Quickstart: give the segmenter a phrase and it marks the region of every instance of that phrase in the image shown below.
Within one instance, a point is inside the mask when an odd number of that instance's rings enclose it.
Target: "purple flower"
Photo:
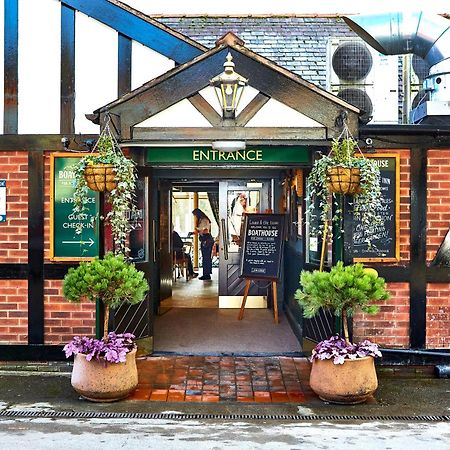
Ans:
[[[102,360],[106,362],[117,363],[126,361],[126,354],[135,348],[135,344],[134,341],[135,337],[132,333],[117,334],[114,332],[110,332],[106,339],[107,340],[90,338],[85,336],[82,337],[76,336],[68,343],[64,346],[63,351],[65,352],[66,358],[79,353],[86,355],[86,360],[90,361],[94,358],[98,360]]]
[[[352,360],[368,356],[377,357],[382,357],[381,353],[378,348],[377,344],[373,343],[368,340],[365,340],[357,344],[353,344],[346,342],[344,338],[343,338],[338,335],[334,335],[330,339],[319,342],[313,350],[310,359],[311,363],[314,359],[319,360],[324,360],[333,359],[333,364],[343,364],[346,359]]]

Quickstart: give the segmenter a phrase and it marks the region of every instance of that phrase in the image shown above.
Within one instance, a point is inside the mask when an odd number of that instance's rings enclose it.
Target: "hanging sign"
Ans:
[[[354,262],[396,262],[400,260],[399,226],[400,204],[400,173],[399,155],[395,154],[378,154],[364,156],[375,160],[380,171],[381,181],[381,206],[377,212],[383,221],[377,229],[372,237],[372,248],[369,247],[366,241],[366,233],[360,221],[354,220],[353,245]]]
[[[280,276],[280,272],[285,231],[285,215],[281,214],[246,214],[244,220],[244,239],[242,247],[241,263],[240,268],[240,277],[245,278],[278,280]]]
[[[6,222],[6,180],[0,180],[0,222]]]
[[[52,153],[50,163],[51,173],[50,178],[51,182],[50,191],[50,259],[57,261],[75,261],[92,258],[98,255],[99,249],[99,235],[98,220],[92,223],[91,218],[99,216],[99,193],[89,190],[88,199],[88,212],[81,218],[82,234],[76,234],[76,228],[79,221],[73,212],[73,195],[75,188],[75,175],[74,171],[75,165],[86,154],[70,153]]]

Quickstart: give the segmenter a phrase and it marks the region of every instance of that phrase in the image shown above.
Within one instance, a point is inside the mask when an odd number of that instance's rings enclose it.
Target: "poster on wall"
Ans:
[[[99,220],[92,221],[92,218],[97,218],[99,214],[99,193],[89,190],[88,199],[88,212],[81,217],[75,217],[73,210],[73,195],[75,188],[75,164],[86,154],[74,153],[52,153],[50,161],[50,259],[56,261],[76,261],[93,258],[99,254]],[[80,220],[82,228],[82,234],[76,234],[76,227]]]
[[[367,235],[360,221],[354,221],[353,232],[353,254],[355,262],[396,262],[400,260],[399,233],[400,199],[400,166],[399,155],[395,154],[380,153],[364,155],[376,161],[380,171],[382,200],[378,213],[382,220],[381,224],[377,229],[372,237],[372,248],[369,247],[366,241]]]

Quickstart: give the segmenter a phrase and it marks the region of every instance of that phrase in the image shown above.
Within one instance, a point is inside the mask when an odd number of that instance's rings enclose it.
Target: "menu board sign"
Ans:
[[[89,190],[87,203],[88,211],[81,218],[74,215],[73,210],[73,195],[75,187],[75,164],[86,154],[68,153],[57,153],[51,155],[50,224],[51,235],[50,242],[50,259],[57,261],[74,261],[93,258],[99,254],[99,238],[98,221],[92,222],[91,217],[98,217],[99,211],[99,193]],[[82,234],[76,234],[76,227],[80,221],[82,228]]]
[[[244,219],[244,239],[242,247],[241,263],[240,268],[240,277],[245,278],[279,280],[285,230],[285,215],[281,214],[247,214]]]
[[[372,239],[372,247],[370,247],[366,241],[367,236],[366,231],[360,221],[354,220],[353,235],[353,251],[354,261],[367,262],[392,262],[399,261],[399,206],[400,202],[399,195],[399,185],[400,181],[399,170],[400,166],[399,161],[399,155],[391,154],[377,154],[365,156],[375,160],[380,170],[382,200],[378,213],[382,220],[381,225],[376,229]]]

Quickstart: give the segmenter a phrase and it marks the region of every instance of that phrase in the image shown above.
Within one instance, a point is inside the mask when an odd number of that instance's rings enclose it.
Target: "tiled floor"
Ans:
[[[208,356],[156,356],[138,360],[139,386],[129,399],[136,400],[187,402],[268,402],[276,403],[285,402],[305,403],[317,398],[310,389],[308,384],[310,368],[309,362],[304,358],[278,357],[230,357]]]

